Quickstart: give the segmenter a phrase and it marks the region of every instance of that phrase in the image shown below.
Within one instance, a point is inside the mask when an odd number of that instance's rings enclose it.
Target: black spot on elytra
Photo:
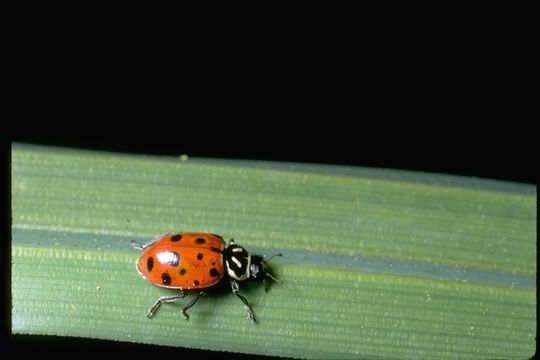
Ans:
[[[194,280],[193,283],[194,287],[195,286],[199,285],[199,281],[198,280]]]
[[[182,239],[182,235],[181,234],[177,234],[172,236],[171,236],[170,240],[173,242],[177,242],[181,240]]]
[[[154,258],[150,256],[147,260],[147,268],[148,272],[151,272],[153,268],[154,264]]]
[[[203,254],[202,253],[198,253],[197,255],[197,259],[200,260],[204,259],[203,258]]]
[[[206,239],[202,238],[196,238],[195,241],[195,243],[201,245],[206,243]]]
[[[218,277],[220,275],[217,269],[216,268],[212,268],[209,272],[209,275],[212,277]]]
[[[185,268],[181,268],[183,269],[180,269],[179,274],[181,275],[185,275],[187,271]]]
[[[211,264],[213,265],[211,266],[216,266],[214,265],[216,264],[214,260]]]
[[[171,278],[169,274],[165,272],[164,274],[163,272],[161,276],[162,280],[162,281],[164,285],[169,285],[171,282]]]

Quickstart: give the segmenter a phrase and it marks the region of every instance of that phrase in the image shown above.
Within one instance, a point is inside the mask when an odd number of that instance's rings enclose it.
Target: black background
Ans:
[[[498,21],[465,16],[458,25],[451,19],[426,18],[420,23],[397,23],[390,27],[362,24],[353,32],[354,23],[336,24],[336,32],[324,27],[311,27],[313,32],[300,37],[301,31],[295,29],[296,36],[263,32],[257,41],[234,41],[217,33],[208,34],[203,43],[196,37],[183,37],[182,47],[162,37],[149,38],[143,29],[135,28],[127,34],[114,28],[79,27],[73,21],[63,25],[49,23],[43,28],[18,28],[16,33],[25,39],[14,41],[8,71],[10,77],[4,102],[9,110],[4,120],[9,140],[63,146],[138,153],[342,164],[437,172],[536,183],[536,130],[532,122],[538,117],[531,106],[536,99],[529,89],[531,49],[524,37],[511,35],[507,26],[500,26]],[[77,27],[78,32],[65,31]]]
[[[149,38],[142,28],[118,38],[118,29],[81,28],[73,34],[66,30],[78,26],[73,23],[63,26],[50,23],[39,31],[17,28],[24,41],[14,41],[8,69],[10,79],[4,101],[8,109],[4,122],[9,140],[63,146],[138,153],[342,164],[415,170],[536,183],[536,131],[533,122],[538,116],[531,106],[536,100],[529,86],[531,49],[524,37],[511,35],[507,27],[494,20],[465,17],[458,25],[451,19],[424,18],[420,23],[397,23],[390,27],[360,25],[357,33],[350,31],[353,24],[339,24],[340,34],[315,26],[309,36],[263,33],[257,41],[233,41],[215,32],[203,42],[185,36],[181,47],[165,38]]]

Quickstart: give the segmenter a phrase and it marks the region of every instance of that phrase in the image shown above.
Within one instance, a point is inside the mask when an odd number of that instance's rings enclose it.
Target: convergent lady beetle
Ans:
[[[192,290],[200,290],[199,294],[181,310],[187,322],[189,319],[187,312],[209,289],[214,286],[222,279],[227,278],[230,282],[232,292],[242,301],[250,319],[255,321],[255,317],[249,303],[239,292],[239,281],[252,279],[262,282],[266,289],[267,277],[279,283],[279,280],[270,274],[267,265],[268,261],[275,256],[279,256],[283,254],[275,254],[267,260],[258,255],[251,255],[242,247],[237,245],[232,238],[226,248],[222,236],[206,233],[179,233],[161,235],[142,245],[134,241],[130,242],[132,247],[143,252],[135,264],[141,276],[157,286],[181,290],[181,295],[161,296],[147,312],[147,317],[152,317],[163,302],[172,302],[184,297]]]

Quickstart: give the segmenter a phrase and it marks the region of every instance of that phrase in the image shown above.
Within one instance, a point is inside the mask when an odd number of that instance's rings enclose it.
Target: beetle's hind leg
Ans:
[[[153,305],[148,311],[146,315],[148,318],[153,317],[156,312],[161,305],[163,303],[174,302],[184,296],[180,295],[173,295],[171,296],[161,296]]]
[[[146,316],[150,318],[153,317],[162,303],[166,303],[173,302],[181,298],[183,298],[187,296],[188,292],[186,291],[181,291],[181,295],[162,296],[150,307],[146,315]]]

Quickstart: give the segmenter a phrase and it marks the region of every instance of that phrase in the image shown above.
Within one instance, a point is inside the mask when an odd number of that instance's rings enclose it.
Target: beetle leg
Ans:
[[[182,313],[185,318],[186,321],[189,321],[189,315],[187,314],[187,310],[193,306],[200,298],[206,294],[206,292],[200,292],[197,296],[182,309]],[[185,295],[184,296],[185,298]]]
[[[180,295],[173,295],[171,296],[161,296],[153,305],[148,311],[146,316],[150,318],[151,317],[155,314],[158,309],[163,302],[174,302],[184,296]]]
[[[239,294],[239,285],[237,281],[232,279],[230,281],[232,291],[243,303],[246,310],[248,314],[248,318],[254,321],[255,323],[256,319],[252,310],[246,298]]]
[[[133,239],[130,243],[133,248],[137,250],[142,251],[144,250],[155,243],[157,241],[165,236],[172,234],[170,233],[166,233],[155,237],[144,244],[142,244],[142,245],[134,240]]]
[[[143,251],[145,249],[144,246],[145,245],[142,245],[136,241],[134,240],[133,239],[130,243],[131,246],[136,250]]]

